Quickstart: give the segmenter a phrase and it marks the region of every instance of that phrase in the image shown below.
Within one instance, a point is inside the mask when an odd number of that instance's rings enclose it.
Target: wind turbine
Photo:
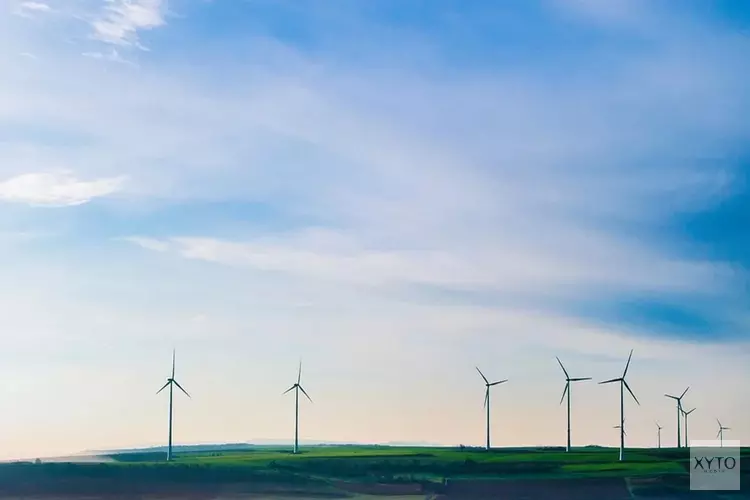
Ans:
[[[307,397],[310,402],[312,402],[312,400],[301,385],[301,360],[299,364],[298,378],[296,383],[283,393],[283,395],[295,389],[295,430],[294,453],[297,454],[299,450],[298,444],[299,444],[298,438],[299,436],[299,392],[301,391]]]
[[[682,399],[688,391],[689,387],[682,393],[681,397],[672,396],[674,395],[665,394],[666,397],[676,400],[677,404],[677,447],[679,448],[681,447],[680,430],[680,417],[682,410],[681,401]]]
[[[613,426],[613,428],[618,429],[622,429],[622,433],[624,433],[627,437],[627,434],[622,425],[615,425],[617,426]]]
[[[726,430],[732,430],[728,427],[726,427],[722,426],[721,422],[717,419],[717,423],[719,424],[719,430],[717,435],[720,439],[720,446],[723,447],[723,431]]]
[[[556,358],[564,373],[566,378],[566,384],[560,402],[561,405],[567,393],[567,442],[566,451],[569,452],[571,448],[571,394],[570,383],[573,382],[591,380],[591,377],[579,378],[570,378],[568,373],[559,358],[558,356]]]
[[[621,431],[620,436],[620,447],[619,460],[623,461],[624,457],[625,436],[624,421],[624,389],[627,389],[630,394],[638,405],[640,406],[640,404],[627,383],[625,379],[633,353],[633,350],[631,349],[625,369],[623,373],[622,377],[612,379],[601,382],[598,384],[605,384],[619,382],[620,386],[620,415],[621,421],[619,427]]]
[[[657,427],[657,438],[658,448],[661,448],[661,431],[663,427],[657,422],[659,421],[655,422]]]
[[[173,412],[173,389],[175,385],[186,395],[190,398],[192,398],[179,383],[175,380],[175,352],[173,349],[172,369],[172,373],[165,384],[156,394],[158,394],[169,386],[169,420],[168,445],[167,461],[172,460],[172,446]]]
[[[693,410],[686,411],[682,408],[682,412],[684,419],[685,441],[685,445],[686,449],[689,445],[688,434],[688,417],[696,408],[691,409]]]
[[[481,371],[478,367],[475,367],[484,381],[486,386],[484,405],[486,409],[486,449],[489,451],[491,447],[490,438],[490,387],[501,384],[508,381],[507,379],[499,381],[493,382],[489,382],[488,380]]]

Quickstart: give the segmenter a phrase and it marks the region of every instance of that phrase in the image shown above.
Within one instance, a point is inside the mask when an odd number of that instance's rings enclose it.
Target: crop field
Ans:
[[[0,494],[22,494],[24,486],[62,488],[69,494],[65,498],[135,489],[142,495],[153,491],[160,498],[254,498],[369,498],[373,495],[386,495],[390,498],[598,498],[681,498],[687,493],[692,498],[725,498],[717,493],[699,496],[688,490],[688,452],[684,449],[627,449],[625,462],[618,461],[618,449],[584,448],[567,453],[560,449],[499,449],[488,452],[480,449],[343,446],[304,447],[296,456],[287,449],[267,447],[234,451],[178,453],[172,462],[166,462],[164,453],[126,453],[110,455],[112,462],[95,464],[46,463],[38,464],[12,464],[0,466]],[[746,485],[750,480],[750,449],[743,449],[741,463]],[[749,498],[734,493],[726,498]],[[20,489],[13,489],[14,480]]]

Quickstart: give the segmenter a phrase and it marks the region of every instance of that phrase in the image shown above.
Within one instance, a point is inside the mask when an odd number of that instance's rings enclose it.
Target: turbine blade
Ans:
[[[498,385],[504,383],[508,381],[506,378],[505,380],[497,381],[489,384],[489,386],[493,386]]]
[[[629,366],[632,357],[633,351],[632,349],[631,349],[626,366],[623,375],[622,379],[623,378],[626,376]]]
[[[592,378],[590,377],[583,377],[581,378],[575,378],[569,379],[569,381],[574,382],[581,381],[592,380]]]
[[[184,394],[190,398],[192,398],[191,397],[185,389],[181,387],[179,383],[175,380],[174,383]]]
[[[566,379],[569,378],[569,374],[568,373],[564,367],[560,359],[556,355],[556,358],[564,373],[566,377]]]
[[[304,389],[301,385],[298,385],[299,388],[302,392],[308,399],[311,403],[313,402],[309,395],[308,395]]]
[[[281,394],[283,395],[293,390],[294,388],[295,390],[296,385],[296,384],[292,386]]]
[[[566,382],[566,384],[563,393],[561,397],[560,404],[562,404],[564,400],[566,394],[569,388],[569,382]]]
[[[679,400],[680,399],[675,396],[670,395],[666,394],[665,393],[665,397],[666,397],[679,401]]]
[[[301,361],[300,359],[298,373],[298,377],[297,384],[299,385],[301,381]]]
[[[489,388],[488,386],[485,392],[485,396],[484,401],[483,408],[486,408],[489,398]]]
[[[161,392],[170,384],[170,381],[167,381],[164,386],[162,386],[156,394],[158,395]]]
[[[601,382],[598,383],[600,384],[605,384],[609,383],[618,382],[622,379],[620,378],[614,378],[616,379],[612,379]]]
[[[173,349],[172,369],[172,377],[170,378],[174,379],[175,377],[175,363],[176,351],[177,350]]]
[[[482,377],[486,384],[489,384],[489,382],[488,380],[481,371],[478,367],[475,367],[476,369],[479,373],[481,377]]]
[[[717,417],[717,422],[719,425],[719,427],[722,427],[722,425],[718,418]]]
[[[640,403],[634,394],[625,380],[623,378],[623,383],[630,394],[639,406],[640,406]]]
[[[679,399],[682,399],[688,391],[691,388],[689,387],[687,388],[686,388],[684,392],[682,394]]]
[[[720,429],[716,436],[718,438],[722,432],[722,430]]]

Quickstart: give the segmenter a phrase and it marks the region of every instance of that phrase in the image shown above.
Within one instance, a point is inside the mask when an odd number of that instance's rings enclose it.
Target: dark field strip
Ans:
[[[167,463],[161,453],[134,453],[111,456],[116,462],[92,464],[54,463],[21,463],[0,465],[0,496],[4,498],[56,493],[71,497],[127,494],[129,499],[151,494],[168,498],[228,498],[233,495],[270,494],[274,497],[337,498],[360,492],[375,494],[441,494],[446,498],[477,498],[484,494],[500,498],[525,498],[521,492],[547,492],[549,500],[573,497],[575,491],[590,491],[581,498],[620,498],[624,489],[636,498],[679,498],[687,492],[689,457],[687,449],[628,450],[625,462],[618,461],[616,449],[582,449],[567,453],[557,450],[499,450],[487,451],[438,448],[405,448],[309,447],[297,456],[284,449],[263,449],[179,454],[175,461]],[[741,463],[746,485],[750,486],[750,450],[743,448]]]

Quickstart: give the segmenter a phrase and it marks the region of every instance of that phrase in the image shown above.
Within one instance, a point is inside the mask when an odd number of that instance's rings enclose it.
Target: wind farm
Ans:
[[[191,397],[176,379],[176,352],[173,348],[171,373],[157,394],[169,388],[169,414],[166,452],[156,448],[108,452],[102,456],[107,462],[98,464],[53,462],[0,464],[0,496],[9,491],[17,495],[39,493],[48,489],[69,488],[68,493],[78,495],[92,482],[104,480],[120,494],[132,487],[167,489],[174,498],[199,492],[216,496],[220,492],[249,498],[253,495],[282,494],[279,498],[304,498],[308,494],[333,498],[370,498],[385,495],[391,498],[502,498],[520,491],[534,493],[528,498],[652,498],[681,498],[689,496],[690,455],[682,447],[662,448],[661,425],[656,420],[657,440],[655,448],[632,447],[624,454],[627,434],[624,410],[625,391],[640,405],[626,381],[634,354],[631,349],[622,376],[600,382],[604,384],[618,383],[620,389],[619,422],[614,426],[620,442],[619,450],[590,443],[573,446],[571,442],[571,387],[573,383],[587,381],[593,377],[572,377],[558,356],[554,357],[566,378],[560,405],[568,398],[565,446],[513,448],[491,445],[491,387],[506,383],[508,379],[491,381],[479,367],[475,367],[485,386],[484,407],[485,419],[484,446],[443,446],[333,445],[309,444],[300,448],[300,394],[312,402],[302,383],[302,361],[298,363],[296,380],[282,395],[295,392],[293,446],[251,444],[190,446],[175,446],[173,442],[173,396],[176,389]],[[684,423],[685,446],[688,446],[688,416],[696,410],[680,408]],[[724,432],[730,430],[717,419],[720,447],[724,442]],[[750,459],[750,449],[744,448],[740,452],[743,463]],[[105,487],[97,483],[108,494],[116,494]],[[679,404],[686,391],[677,400]]]
[[[0,500],[374,500],[593,500],[742,499],[746,491],[690,491],[703,457],[710,477],[720,477],[709,458],[735,458],[744,489],[750,488],[750,389],[750,0],[0,0],[0,327]]]

